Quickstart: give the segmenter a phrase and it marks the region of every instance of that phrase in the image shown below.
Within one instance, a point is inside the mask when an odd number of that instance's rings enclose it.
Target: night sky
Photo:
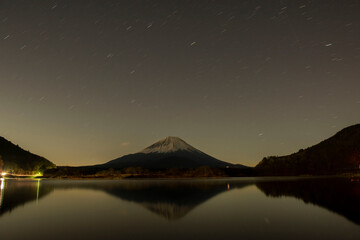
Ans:
[[[317,143],[331,136],[343,128],[360,121],[360,1],[268,1],[171,1],[118,1],[103,0],[91,1],[60,1],[2,0],[0,4],[0,135],[30,151],[43,156],[59,165],[82,165],[102,163],[123,155],[139,151],[156,141],[167,136],[178,136],[197,148],[221,160],[253,166],[265,156],[289,154]]]

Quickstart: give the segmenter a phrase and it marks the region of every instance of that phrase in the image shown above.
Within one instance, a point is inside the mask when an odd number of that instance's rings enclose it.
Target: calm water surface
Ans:
[[[126,238],[135,239],[264,239],[272,238],[281,239],[360,239],[360,183],[341,178],[244,178],[240,179],[189,180],[1,180],[0,221],[0,239],[122,239]]]

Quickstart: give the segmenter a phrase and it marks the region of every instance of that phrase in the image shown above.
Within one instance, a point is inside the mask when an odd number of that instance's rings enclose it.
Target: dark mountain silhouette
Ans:
[[[33,154],[28,151],[23,150],[22,148],[17,145],[15,145],[9,141],[2,137],[0,137],[0,168],[2,164],[2,170],[9,172],[22,173],[33,173],[41,171],[41,172],[47,169],[55,167],[53,163],[43,157]]]
[[[360,224],[360,190],[359,192],[360,182],[354,181],[348,178],[319,178],[317,179],[299,179],[292,181],[263,181],[255,183],[257,187],[268,196],[273,197],[279,197],[288,196],[303,200],[306,203],[311,203],[327,209],[343,216],[349,220],[357,224]]]
[[[343,129],[332,137],[316,145],[287,156],[277,157],[276,156],[264,158],[255,168],[257,173],[263,175],[289,175],[312,174],[333,174],[345,172],[359,171],[360,159],[360,123]]]
[[[129,154],[111,161],[102,165],[98,165],[98,167],[115,168],[117,169],[129,167],[139,167],[147,169],[165,169],[178,167],[179,168],[196,168],[202,166],[207,166],[217,168],[225,168],[229,167],[234,168],[246,168],[245,166],[237,164],[233,164],[219,160],[206,154],[191,146],[181,139],[177,137],[168,137],[159,141],[139,152],[134,154]]]

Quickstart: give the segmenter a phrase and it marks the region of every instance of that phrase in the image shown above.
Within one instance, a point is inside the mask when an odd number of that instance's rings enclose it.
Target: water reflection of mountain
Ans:
[[[157,214],[169,220],[180,219],[196,207],[213,197],[225,191],[236,188],[241,188],[254,183],[250,182],[244,182],[224,180],[138,180],[126,180],[124,181],[82,181],[56,182],[53,186],[64,189],[69,188],[90,189],[102,191],[121,199],[139,204],[152,212]],[[46,180],[44,183],[48,184]]]
[[[256,183],[257,187],[268,196],[275,197],[291,196],[302,200],[306,203],[311,203],[320,206],[345,217],[356,224],[360,224],[360,182],[351,182],[351,180],[346,178],[322,178],[318,179],[311,179],[291,181],[265,181]]]
[[[233,188],[241,188],[250,184],[248,183],[232,183],[225,181],[169,181],[164,182],[158,181],[160,182],[130,182],[118,186],[117,188],[105,189],[106,192],[121,199],[137,203],[143,206],[152,212],[164,217],[169,220],[179,219],[183,217],[194,208],[210,199],[211,198],[225,191],[227,191]]]
[[[95,181],[90,180],[88,181],[59,181],[55,180],[33,181],[25,181],[7,180],[2,191],[2,201],[0,207],[0,215],[26,203],[32,201],[37,200],[55,190],[59,189],[88,189],[106,192],[106,193],[121,199],[139,204],[152,212],[157,214],[169,220],[179,219],[183,217],[192,210],[216,195],[234,188],[241,188],[253,184],[253,182],[224,180],[141,180],[109,181],[105,180]]]
[[[34,180],[7,180],[1,179],[0,207],[0,216],[7,212],[10,212],[17,207],[22,206],[29,202],[35,201],[43,197],[51,192],[54,188],[45,187],[41,186],[40,180],[32,181]]]
[[[291,196],[302,200],[306,203],[311,203],[327,209],[343,216],[355,223],[360,225],[360,182],[352,182],[348,179],[342,178],[296,179],[290,179],[278,178],[270,179],[251,179],[247,181],[243,179],[239,180],[226,179],[210,180],[126,180],[122,181],[100,180],[81,180],[77,181],[69,180],[44,180],[40,181],[20,180],[7,180],[2,182],[0,209],[0,216],[7,212],[10,212],[17,207],[24,205],[29,202],[39,200],[53,191],[68,189],[91,190],[102,191],[123,200],[133,202],[142,206],[154,213],[169,220],[179,219],[183,217],[198,206],[215,196],[229,190],[237,188],[238,189],[251,185],[255,183],[258,188],[268,196],[273,197]]]

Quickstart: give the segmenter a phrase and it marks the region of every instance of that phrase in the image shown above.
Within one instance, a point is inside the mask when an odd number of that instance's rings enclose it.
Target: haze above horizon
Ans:
[[[7,0],[0,3],[0,135],[28,150],[45,157],[58,165],[79,165],[103,163],[126,154],[138,152],[166,136],[177,136],[196,148],[220,160],[254,166],[265,156],[288,154],[313,145],[333,135],[341,129],[360,122],[360,45],[360,3],[349,1],[328,2],[290,1],[122,1],[88,1],[76,2],[68,0],[32,2],[21,0]]]

